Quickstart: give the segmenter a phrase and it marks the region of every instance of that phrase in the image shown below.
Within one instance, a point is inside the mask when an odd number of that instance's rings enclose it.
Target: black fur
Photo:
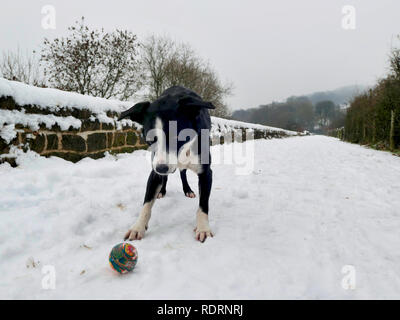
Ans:
[[[181,182],[182,180],[183,191],[185,195],[193,193],[194,195],[194,193],[190,187],[187,180],[187,176],[186,174],[187,170],[185,169],[183,170],[180,171]]]

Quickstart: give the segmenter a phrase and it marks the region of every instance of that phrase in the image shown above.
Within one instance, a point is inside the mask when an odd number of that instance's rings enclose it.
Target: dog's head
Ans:
[[[159,99],[152,103],[148,102],[142,102],[135,105],[127,111],[121,113],[119,120],[124,118],[128,118],[143,125],[143,129],[142,133],[152,152],[152,167],[159,175],[166,175],[175,171],[182,156],[188,155],[192,144],[198,139],[199,132],[202,128],[201,121],[205,111],[208,115],[207,109],[214,109],[215,107],[209,102],[204,101],[194,93],[188,90],[183,88],[177,91],[181,87],[174,87],[174,90],[169,89],[162,94]]]

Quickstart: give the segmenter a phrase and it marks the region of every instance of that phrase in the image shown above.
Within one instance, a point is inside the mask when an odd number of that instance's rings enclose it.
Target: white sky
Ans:
[[[0,8],[0,50],[20,48],[35,49],[40,45],[43,38],[64,35],[68,26],[84,15],[88,24],[93,27],[103,27],[108,30],[126,28],[137,34],[140,39],[151,33],[168,35],[176,40],[189,42],[203,58],[208,59],[223,80],[230,80],[235,84],[234,96],[229,99],[229,104],[232,109],[252,107],[291,96],[326,90],[352,84],[372,84],[387,71],[388,53],[396,35],[400,32],[400,0],[259,0],[139,0],[45,0],[2,0]],[[57,30],[45,30],[41,27],[42,5],[55,5]],[[346,30],[342,28],[342,9],[343,5],[353,5],[356,10],[356,30]]]

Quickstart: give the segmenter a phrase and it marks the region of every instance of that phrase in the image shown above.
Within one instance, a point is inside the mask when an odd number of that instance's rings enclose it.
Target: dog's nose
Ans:
[[[157,173],[164,174],[168,172],[169,170],[169,169],[168,165],[162,164],[156,166],[156,171]]]

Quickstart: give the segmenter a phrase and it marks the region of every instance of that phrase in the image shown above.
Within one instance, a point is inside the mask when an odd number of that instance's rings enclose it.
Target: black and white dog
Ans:
[[[122,113],[119,119],[128,118],[143,125],[142,133],[150,147],[152,154],[152,170],[148,179],[143,207],[137,221],[126,234],[124,240],[139,240],[143,238],[150,219],[152,206],[157,198],[162,198],[165,194],[168,174],[173,173],[178,168],[180,172],[184,194],[192,199],[195,195],[188,183],[185,170],[190,169],[198,175],[199,183],[199,207],[197,213],[197,226],[195,230],[197,240],[204,242],[206,238],[213,236],[208,222],[209,200],[212,183],[211,159],[209,146],[210,138],[211,121],[208,109],[216,108],[209,102],[205,102],[195,92],[179,86],[174,86],[164,91],[159,98],[152,103],[148,102],[138,103],[128,110]]]

